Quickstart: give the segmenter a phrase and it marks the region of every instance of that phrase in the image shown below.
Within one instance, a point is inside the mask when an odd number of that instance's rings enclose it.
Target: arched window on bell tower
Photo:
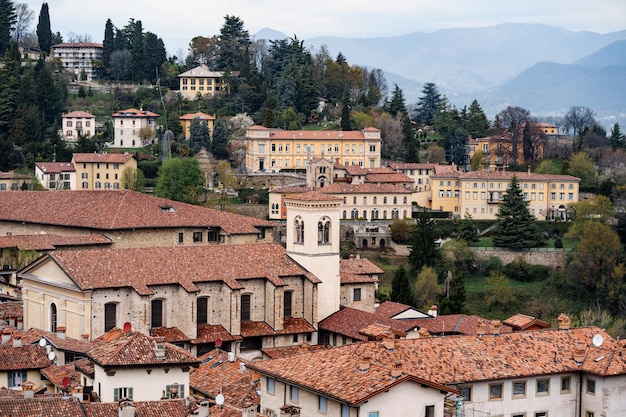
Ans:
[[[324,217],[319,220],[318,225],[318,245],[323,245],[330,244],[330,234],[331,222],[328,217]]]
[[[301,244],[305,243],[304,242],[304,224],[303,219],[299,216],[297,216],[294,221],[294,227],[295,231],[294,235],[295,239],[294,243]]]

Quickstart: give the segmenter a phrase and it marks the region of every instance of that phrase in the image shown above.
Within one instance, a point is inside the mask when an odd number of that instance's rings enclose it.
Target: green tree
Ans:
[[[421,91],[422,95],[417,102],[416,111],[416,120],[418,123],[422,123],[426,125],[432,125],[436,114],[438,111],[442,102],[442,98],[435,83],[429,82],[425,83]]]
[[[411,235],[412,227],[410,223],[403,219],[397,219],[390,225],[391,237],[394,242],[402,244],[407,243],[409,240]]]
[[[140,192],[144,192],[145,188],[145,180],[143,172],[141,169],[135,169],[131,167],[126,167],[122,173],[121,182],[123,188],[128,190],[132,190]]]
[[[438,243],[436,241],[438,238],[438,231],[434,219],[431,218],[426,211],[421,211],[417,213],[416,221],[416,225],[411,235],[410,244],[410,253],[408,258],[408,262],[415,271],[420,271],[423,266],[435,266],[440,257],[440,251]]]
[[[104,67],[104,70],[107,74],[110,66],[111,56],[115,49],[115,38],[114,27],[112,22],[110,18],[106,20],[104,36],[102,54],[102,59]]]
[[[396,270],[393,277],[391,287],[391,301],[408,305],[413,305],[414,298],[411,290],[407,274],[405,268],[401,265]]]
[[[438,295],[440,294],[441,290],[438,284],[437,274],[433,268],[428,266],[424,266],[419,273],[414,284],[414,295],[416,307],[427,310],[434,304],[436,303]]]
[[[74,147],[74,152],[79,153],[92,153],[97,152],[98,148],[95,142],[89,138],[84,135],[79,135],[76,143]]]
[[[190,130],[189,145],[193,154],[198,153],[203,147],[208,150],[212,149],[211,148],[211,144],[208,126],[207,121],[201,119],[196,116],[191,122],[190,126]]]
[[[477,226],[469,212],[466,212],[464,218],[460,223],[459,228],[459,238],[469,243],[479,242],[479,237],[477,229]]]
[[[571,259],[566,268],[567,274],[573,282],[583,286],[595,300],[601,301],[606,308],[613,312],[617,312],[620,302],[623,298],[624,292],[624,277],[625,269],[623,261],[623,250],[617,233],[608,226],[596,221],[589,221],[584,226],[581,240],[574,250]]]
[[[52,43],[52,35],[50,19],[48,3],[43,3],[40,11],[38,23],[36,31],[38,40],[39,46],[42,52],[49,54],[51,49]]]
[[[596,183],[596,178],[597,172],[595,163],[589,154],[585,152],[579,152],[571,156],[568,166],[568,174],[581,179],[580,186],[581,189],[589,189],[595,187]]]
[[[133,80],[140,82],[144,80],[146,72],[145,62],[146,58],[144,48],[144,37],[142,23],[139,19],[135,24],[132,45],[131,55],[132,59],[131,63]]]
[[[619,124],[620,123],[615,123],[611,131],[611,133],[609,137],[609,140],[613,149],[615,150],[615,149],[624,147],[625,134],[622,134]]]
[[[572,239],[579,240],[584,232],[584,227],[587,222],[593,221],[606,224],[607,220],[613,216],[614,212],[614,208],[610,198],[602,195],[595,195],[583,200],[570,204],[568,208],[573,215],[574,220],[567,233],[566,237]]]
[[[13,28],[16,23],[17,19],[15,8],[11,0],[0,0],[0,57],[4,56],[11,42],[11,33]]]
[[[514,293],[506,276],[501,271],[492,271],[490,275],[487,279],[487,282],[492,288],[490,293],[486,295],[485,300],[490,309],[503,311],[507,309],[514,300]]]
[[[250,39],[248,31],[244,29],[244,23],[239,17],[226,15],[224,23],[220,30],[220,34],[218,40],[218,47],[217,70],[224,70],[229,67],[232,71],[238,71],[241,67],[241,57],[245,55],[245,49],[250,45]]]
[[[164,162],[159,169],[157,181],[154,192],[156,196],[186,203],[197,204],[202,193],[205,180],[204,176],[197,160],[193,158],[171,158]]]
[[[561,174],[561,170],[559,168],[557,164],[553,163],[553,161],[549,160],[544,160],[539,163],[539,164],[533,171],[538,174],[554,174],[556,175]]]
[[[386,104],[385,110],[395,117],[396,115],[403,114],[407,113],[406,105],[403,93],[399,86],[396,84],[394,84],[394,89],[392,93],[392,97],[390,101]]]
[[[439,314],[447,315],[448,314],[458,314],[463,312],[466,295],[464,283],[461,274],[452,274],[449,270],[447,276],[444,281],[442,290],[438,297],[437,302],[438,310]]]
[[[474,99],[470,105],[469,110],[467,116],[467,120],[465,125],[468,133],[474,138],[482,138],[488,136],[491,127],[488,118],[476,99]]]
[[[529,202],[524,199],[524,195],[519,185],[517,178],[513,176],[508,189],[504,194],[502,203],[496,216],[497,220],[494,228],[492,232],[493,241],[496,246],[516,249],[540,246],[544,241],[543,236],[536,224],[535,219],[529,209]]]
[[[144,55],[145,59],[144,68],[144,78],[149,80],[154,83],[156,83],[158,71],[161,67],[163,63],[167,61],[166,50],[162,39],[158,37],[153,32],[146,32],[144,38]]]
[[[486,164],[485,159],[485,155],[484,151],[480,150],[476,150],[470,159],[470,165],[471,171],[476,171],[480,170],[484,168]]]
[[[216,159],[227,160],[229,156],[228,147],[228,130],[221,118],[217,118],[214,124],[213,134],[212,139],[211,151]]]

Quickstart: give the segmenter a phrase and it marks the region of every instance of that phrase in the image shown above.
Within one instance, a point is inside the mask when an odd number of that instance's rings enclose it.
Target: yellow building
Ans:
[[[504,169],[513,164],[515,159],[518,165],[528,164],[532,160],[536,161],[543,159],[545,139],[547,134],[546,131],[552,132],[552,129],[544,123],[532,123],[530,127],[531,137],[531,146],[529,150],[532,155],[531,160],[526,160],[524,153],[523,126],[517,135],[517,158],[514,158],[513,143],[512,135],[506,130],[493,135],[482,138],[471,138],[468,142],[467,149],[468,161],[476,151],[483,151],[485,166],[491,169]]]
[[[211,136],[214,128],[215,116],[210,115],[200,112],[191,114],[186,114],[180,117],[179,119],[181,126],[185,139],[189,139],[191,134],[190,130],[191,124],[194,119],[199,119],[207,123],[208,131]]]
[[[476,219],[495,219],[504,195],[513,176],[516,176],[525,198],[529,203],[530,212],[539,220],[559,218],[566,219],[568,205],[579,201],[579,187],[580,179],[572,176],[564,175],[538,174],[527,172],[510,172],[506,171],[490,172],[486,170],[468,172],[445,172],[431,176],[432,189],[431,204],[432,210],[446,211],[452,213],[456,217],[463,218],[466,212]]]
[[[375,128],[367,128],[360,131],[313,131],[272,129],[261,126],[252,126],[247,129],[246,136],[246,144],[247,148],[246,161],[247,169],[254,172],[263,171],[298,170],[306,170],[306,161],[312,158],[330,158],[345,165],[373,168],[379,167],[381,162],[381,131]]]
[[[32,179],[29,175],[21,174],[11,171],[7,172],[0,172],[0,191],[17,190],[24,189],[25,187],[29,189],[32,188]]]
[[[190,100],[194,100],[199,96],[205,96],[212,97],[219,94],[224,87],[222,79],[224,73],[221,71],[211,71],[206,65],[202,64],[201,65],[182,73],[178,75],[179,81],[179,91],[182,96]]]
[[[124,153],[75,153],[72,160],[75,170],[77,185],[76,189],[83,190],[122,189],[122,174],[126,168],[137,169],[137,161],[132,154]]]

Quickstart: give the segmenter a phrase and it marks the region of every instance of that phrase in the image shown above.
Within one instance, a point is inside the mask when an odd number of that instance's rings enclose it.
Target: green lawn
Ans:
[[[484,237],[479,239],[479,242],[469,244],[469,246],[476,247],[486,247],[493,248],[494,246],[492,237]],[[563,249],[572,249],[576,247],[577,241],[565,239],[563,239]],[[555,248],[554,244],[556,239],[548,239],[541,248]]]

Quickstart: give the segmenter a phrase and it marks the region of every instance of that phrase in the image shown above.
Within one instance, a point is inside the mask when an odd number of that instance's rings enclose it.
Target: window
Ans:
[[[326,397],[322,396],[319,396],[318,399],[318,408],[320,412],[325,413],[326,413],[327,409],[327,401]]]
[[[25,371],[11,371],[9,372],[8,373],[8,384],[9,388],[20,387],[23,383],[27,381],[27,372]]]
[[[591,379],[587,379],[586,382],[586,392],[589,394],[595,395],[596,387],[596,385],[595,380]]]
[[[459,387],[459,395],[463,398],[465,402],[471,402],[472,400],[472,387],[470,386],[466,386],[464,387]]]
[[[537,412],[533,415],[535,415],[535,417],[547,417],[547,412]]]
[[[513,382],[513,397],[525,397],[526,395],[526,382],[524,381],[516,381],[518,382]]]
[[[50,328],[53,333],[57,331],[57,308],[55,304],[56,303],[51,303],[50,308]]]
[[[538,379],[536,382],[536,395],[549,395],[549,388],[550,380],[548,379]]]
[[[435,417],[435,406],[433,405],[429,405],[425,406],[425,411],[424,416],[427,417]]]
[[[275,394],[275,380],[272,378],[267,377],[267,393],[272,395]]]
[[[193,232],[193,242],[196,243],[201,243],[203,239],[203,232]]]
[[[379,412],[377,411],[375,412],[370,412],[368,413],[368,417],[379,417]]]
[[[295,221],[294,219],[295,235],[296,239],[294,243],[303,244],[304,242],[304,228],[303,221],[300,217],[296,217]]]
[[[151,328],[163,327],[163,300],[151,300]]]
[[[104,307],[105,307],[104,316],[104,331],[106,332],[116,327],[117,309],[117,303],[106,303]]]
[[[131,399],[132,401],[133,397],[133,388],[131,387],[124,387],[120,388],[114,388],[114,402],[116,402],[123,398]]]
[[[171,385],[166,385],[166,398],[169,399],[185,398],[184,385],[185,384],[173,384]]]
[[[180,244],[184,243],[184,234],[183,232],[179,232],[178,235],[178,243]]]
[[[571,377],[569,376],[564,376],[566,377],[561,377],[561,389],[560,389],[562,394],[569,393],[571,392]]]
[[[361,301],[361,288],[357,288],[353,289],[353,300],[354,302]]]
[[[249,321],[250,319],[250,313],[251,309],[250,308],[251,298],[250,294],[243,294],[241,297],[241,321]]]
[[[341,407],[341,417],[349,417],[350,414],[348,405],[344,404],[342,404]]]
[[[318,223],[318,244],[330,244],[330,228],[331,224],[330,219],[325,217],[321,219]]]
[[[585,416],[586,417],[594,417],[594,413],[589,411],[586,411]]]
[[[88,183],[86,182],[82,182],[82,187],[83,189],[87,189],[88,187]]]
[[[196,324],[208,324],[208,297],[201,297],[197,299]]]
[[[489,399],[492,400],[501,400],[502,398],[503,391],[503,387],[502,383],[498,383],[496,384],[489,384]]]
[[[285,318],[290,317],[292,317],[292,300],[293,292],[289,291],[284,293],[284,299],[283,314]]]
[[[290,400],[293,402],[298,402],[299,392],[299,388],[293,385],[291,385],[290,388]]]
[[[207,233],[207,242],[218,242],[218,231],[216,230],[209,230]],[[260,229],[263,231],[264,233],[264,229]],[[262,232],[258,233],[261,234],[261,233]]]

